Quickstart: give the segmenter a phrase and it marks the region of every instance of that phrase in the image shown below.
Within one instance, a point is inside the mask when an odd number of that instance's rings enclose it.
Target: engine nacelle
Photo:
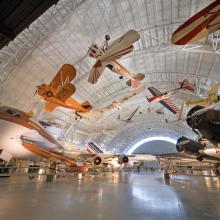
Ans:
[[[102,161],[101,157],[98,157],[98,156],[94,158],[94,164],[96,165],[100,165]]]
[[[198,116],[192,116],[194,113],[204,108],[205,107],[201,106],[198,105],[194,107],[188,112],[186,121],[189,127],[194,128],[192,129],[196,129],[199,128],[202,123],[204,123],[206,114],[196,115]]]
[[[125,164],[129,162],[129,158],[126,156],[120,156],[118,159],[118,164]]]
[[[200,143],[187,138],[183,136],[181,137],[177,140],[176,149],[178,152],[187,154],[192,155],[199,155],[199,150],[201,150],[205,148],[205,146],[204,145]]]

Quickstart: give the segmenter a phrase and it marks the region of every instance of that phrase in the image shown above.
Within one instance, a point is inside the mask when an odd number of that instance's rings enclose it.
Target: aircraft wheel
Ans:
[[[119,79],[123,79],[123,76],[119,76]]]
[[[110,35],[106,34],[108,35],[105,35],[105,40],[108,41],[110,40]]]
[[[47,91],[46,94],[47,97],[52,97],[53,95],[54,94],[50,91]]]

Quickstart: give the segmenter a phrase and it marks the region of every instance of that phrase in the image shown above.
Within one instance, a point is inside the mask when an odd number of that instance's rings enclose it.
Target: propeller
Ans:
[[[41,87],[42,86],[36,86],[37,88],[34,93],[33,97],[37,96],[36,95],[39,91]]]

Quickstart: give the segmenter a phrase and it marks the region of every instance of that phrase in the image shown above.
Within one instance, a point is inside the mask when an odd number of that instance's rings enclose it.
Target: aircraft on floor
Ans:
[[[217,84],[212,85],[211,89],[208,92],[208,94],[207,98],[201,98],[197,99],[185,100],[185,105],[189,105],[187,106],[194,105],[199,105],[208,106],[214,104],[212,103],[216,103],[220,101],[220,97],[217,93],[220,86],[220,83],[215,83]]]
[[[125,125],[129,124],[127,123],[132,123],[133,122],[132,119],[140,107],[139,105],[131,114],[127,119],[122,119],[120,118],[120,114],[119,114],[117,119],[120,121],[125,122],[124,126]]]
[[[171,153],[155,154],[155,155],[159,160],[163,159],[172,160],[179,160],[183,162],[189,162],[198,161],[203,162],[214,163],[219,164],[220,160],[220,153],[218,149],[214,147],[208,148],[206,145],[199,141],[195,141],[188,138],[184,136],[182,136],[177,140],[176,147],[176,151],[178,152]]]
[[[145,91],[146,87],[144,86],[140,87],[140,88],[133,91],[121,98],[112,102],[112,103],[104,107],[93,111],[87,112],[76,112],[76,120],[83,118],[87,118],[89,119],[100,116],[102,114],[114,108],[121,110],[122,108],[122,104],[131,98]]]
[[[24,112],[14,108],[4,106],[0,106],[0,159],[9,162],[12,158],[17,159],[24,159],[36,161],[42,160],[42,158],[65,163],[66,165],[70,167],[73,172],[86,172],[88,169],[86,165],[81,166],[77,166],[76,162],[69,157],[64,155],[65,150],[57,140],[53,137],[37,122],[30,118],[28,114]]]
[[[178,153],[168,153],[156,155],[159,160],[164,159],[168,160],[184,162],[194,162],[194,160],[211,163],[214,163],[218,167],[220,163],[220,153],[219,149],[220,137],[220,110],[215,110],[210,106],[206,107],[202,106],[195,106],[188,112],[186,121],[189,127],[191,127],[196,134],[200,136],[199,140],[195,141],[183,136],[177,140],[176,149]],[[210,145],[209,147],[206,145]]]
[[[35,93],[36,94],[40,95],[46,102],[44,106],[45,110],[50,112],[54,110],[56,107],[60,106],[82,112],[89,112],[92,108],[92,107],[88,101],[82,102],[84,103],[79,103],[71,97],[74,93],[76,90],[75,86],[70,82],[75,78],[76,74],[76,70],[74,66],[69,64],[64,64],[54,78],[49,85],[43,84],[39,86],[38,87]]]
[[[159,90],[154,87],[150,87],[148,88],[151,93],[152,93],[153,97],[149,98],[147,97],[148,102],[152,103],[159,102],[170,111],[175,114],[176,114],[180,111],[178,107],[169,99],[170,95],[174,94],[182,90],[187,90],[191,92],[195,91],[194,90],[194,87],[191,85],[187,79],[184,79],[183,82],[180,82],[180,87],[163,93],[159,91]]]
[[[173,44],[182,45],[188,44],[196,42],[212,33],[216,31],[220,28],[220,1],[216,0],[200,11],[193,16],[178,28],[172,35],[171,41]]]
[[[89,56],[95,58],[96,60],[95,64],[93,66],[89,76],[88,81],[93,84],[95,84],[96,83],[106,67],[112,71],[120,75],[119,79],[123,79],[123,76],[129,79],[126,83],[129,86],[136,88],[139,86],[141,80],[145,79],[145,75],[141,73],[135,75],[133,74],[121,64],[118,60],[119,59],[123,56],[131,52],[134,48],[133,43],[134,43],[139,40],[140,36],[138,32],[134,30],[130,30],[127,32],[119,38],[114,41],[109,45],[108,44],[109,39],[110,41],[110,36],[108,35],[104,36],[106,40],[103,47],[98,47],[97,44],[93,43],[89,50]]]

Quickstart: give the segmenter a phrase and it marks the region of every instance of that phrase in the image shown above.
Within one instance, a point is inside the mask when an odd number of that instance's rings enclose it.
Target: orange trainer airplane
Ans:
[[[196,42],[201,39],[216,31],[220,28],[220,0],[216,0],[200,11],[193,16],[178,28],[172,35],[171,43],[179,45],[183,45]]]
[[[54,78],[49,85],[43,84],[39,86],[38,87],[35,93],[36,94],[37,93],[46,101],[45,106],[44,105],[45,110],[50,112],[54,110],[56,107],[61,106],[66,108],[73,109],[80,112],[89,112],[92,108],[92,107],[88,101],[86,101],[81,104],[72,98],[71,97],[74,93],[76,90],[75,86],[70,82],[75,78],[76,74],[76,70],[74,66],[70,64],[64,64]]]

